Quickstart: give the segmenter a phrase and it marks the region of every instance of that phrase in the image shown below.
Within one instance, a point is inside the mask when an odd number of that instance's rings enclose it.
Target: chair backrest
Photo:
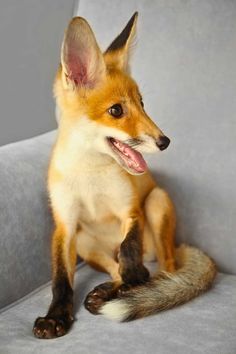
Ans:
[[[150,159],[150,166],[157,171],[157,177],[161,185],[168,189],[175,202],[179,218],[178,227],[178,240],[199,246],[210,254],[216,261],[222,271],[236,273],[236,20],[236,1],[217,1],[213,0],[201,1],[190,0],[186,1],[140,0],[98,0],[79,0],[78,15],[86,17],[97,36],[98,41],[104,49],[121,30],[136,9],[140,14],[138,29],[138,38],[136,52],[133,56],[133,75],[140,85],[147,111],[172,141],[167,151]]]

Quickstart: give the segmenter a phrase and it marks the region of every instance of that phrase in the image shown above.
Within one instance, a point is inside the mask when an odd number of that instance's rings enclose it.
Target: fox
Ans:
[[[138,14],[136,11],[123,30],[103,53],[88,22],[83,17],[74,17],[70,22],[65,32],[61,50],[61,59],[54,83],[54,93],[58,114],[58,127],[56,141],[53,147],[48,170],[48,192],[55,228],[52,237],[52,300],[46,316],[36,318],[33,328],[33,333],[37,338],[48,339],[63,336],[71,329],[74,321],[73,298],[73,283],[78,256],[94,268],[109,274],[111,280],[97,286],[89,292],[84,301],[85,308],[94,315],[103,315],[109,319],[121,322],[145,317],[187,302],[211,287],[217,272],[215,262],[200,249],[184,244],[177,247],[175,243],[176,217],[174,205],[167,192],[158,185],[148,168],[142,153],[153,153],[167,149],[171,141],[146,113],[141,93],[137,84],[131,76],[130,69],[131,50],[135,39]],[[157,272],[151,276],[144,262],[157,262]]]

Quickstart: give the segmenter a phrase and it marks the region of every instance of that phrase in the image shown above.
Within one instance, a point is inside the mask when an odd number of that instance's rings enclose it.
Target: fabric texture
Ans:
[[[236,225],[236,101],[235,97],[236,83],[236,1],[209,0],[205,1],[186,0],[165,1],[127,0],[80,0],[77,15],[85,17],[91,26],[101,47],[105,49],[121,30],[135,11],[139,10],[138,30],[135,48],[132,48],[132,72],[140,87],[146,111],[171,140],[171,144],[166,151],[148,158],[150,167],[158,172],[157,181],[168,190],[175,203],[178,216],[178,240],[199,246],[213,257],[224,272],[236,273],[236,239],[235,235]]]
[[[87,293],[95,286],[107,280],[107,275],[95,271],[86,265],[81,265],[78,270],[75,283],[76,321],[72,329],[66,336],[51,340],[41,340],[34,337],[31,331],[35,318],[46,313],[51,297],[51,290],[49,285],[11,307],[0,314],[0,354],[41,354],[75,353],[88,354],[115,354],[122,353],[151,354],[155,353],[166,354],[174,353],[179,354],[232,354],[236,352],[235,324],[236,312],[236,276],[219,274],[213,287],[209,292],[182,306],[147,318],[127,323],[116,323],[99,316],[92,315],[83,307],[83,301]]]
[[[49,280],[51,275],[50,258],[50,242],[52,223],[46,189],[47,168],[49,157],[49,152],[52,147],[52,143],[55,139],[55,132],[50,132],[39,137],[1,147],[0,150],[0,188],[1,192],[0,201],[0,263],[0,308],[18,299]]]

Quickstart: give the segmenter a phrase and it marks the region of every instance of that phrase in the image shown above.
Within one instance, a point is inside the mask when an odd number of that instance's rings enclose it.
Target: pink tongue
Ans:
[[[122,152],[123,161],[130,167],[137,171],[138,172],[143,172],[147,169],[147,165],[141,154],[137,151],[133,149],[126,144],[119,142],[121,141],[116,140],[115,139],[114,144],[118,150]]]

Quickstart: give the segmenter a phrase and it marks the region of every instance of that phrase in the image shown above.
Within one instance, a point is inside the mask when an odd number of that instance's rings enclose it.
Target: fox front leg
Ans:
[[[130,217],[124,222],[125,238],[120,247],[119,258],[119,272],[121,276],[122,280],[125,285],[132,286],[138,285],[146,282],[149,278],[149,272],[143,264],[143,244],[142,240],[143,224],[143,219],[141,213],[134,217]]]
[[[53,254],[53,277],[52,288],[53,298],[47,314],[45,317],[38,317],[34,323],[33,332],[37,338],[47,339],[59,337],[64,335],[68,332],[74,321],[73,314],[73,279],[77,256],[74,239],[69,237],[68,235],[63,232],[62,228],[58,227],[54,233],[53,238],[53,244],[52,248]]]

